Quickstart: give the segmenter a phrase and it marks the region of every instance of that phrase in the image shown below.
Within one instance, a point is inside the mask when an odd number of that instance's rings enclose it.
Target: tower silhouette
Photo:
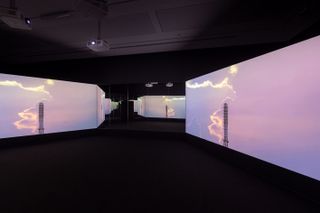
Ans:
[[[228,104],[226,103],[224,103],[223,110],[224,119],[223,122],[224,120],[223,124],[224,132],[223,145],[226,147],[228,147],[228,142],[229,144],[228,137]]]
[[[168,105],[165,106],[166,118],[168,118]]]
[[[43,134],[44,132],[44,104],[41,102],[40,102],[38,107],[39,111],[38,115],[39,123],[39,129],[38,127],[39,134]]]

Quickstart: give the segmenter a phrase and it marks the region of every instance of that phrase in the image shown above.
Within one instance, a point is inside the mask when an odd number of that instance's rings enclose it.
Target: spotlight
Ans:
[[[27,25],[31,25],[31,19],[29,18],[25,18],[25,22]]]
[[[166,85],[166,87],[173,87],[173,83],[172,82],[168,82]]]
[[[152,83],[146,83],[145,86],[146,87],[150,88],[154,86],[153,85]]]
[[[87,43],[87,47],[93,51],[96,52],[104,52],[110,50],[110,46],[106,41],[97,39],[93,39],[95,40],[89,40]]]
[[[31,30],[31,20],[30,18],[26,18],[22,13],[15,8],[13,7],[8,8],[6,7],[0,6],[0,21],[4,23],[11,28],[22,30]],[[10,0],[11,4],[12,4],[13,0]]]

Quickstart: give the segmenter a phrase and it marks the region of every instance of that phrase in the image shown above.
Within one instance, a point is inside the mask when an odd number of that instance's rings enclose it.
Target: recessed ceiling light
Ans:
[[[31,25],[31,19],[29,18],[25,18],[25,20],[26,24]]]

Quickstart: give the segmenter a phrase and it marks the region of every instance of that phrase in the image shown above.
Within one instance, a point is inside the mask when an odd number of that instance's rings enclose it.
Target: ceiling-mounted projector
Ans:
[[[30,30],[32,29],[31,24],[31,19],[25,17],[16,9],[10,8],[0,7],[0,20],[10,27],[16,29],[26,30]]]
[[[107,41],[98,39],[94,40],[91,40],[87,42],[87,47],[93,51],[96,52],[103,52],[108,51],[110,50],[110,46]]]

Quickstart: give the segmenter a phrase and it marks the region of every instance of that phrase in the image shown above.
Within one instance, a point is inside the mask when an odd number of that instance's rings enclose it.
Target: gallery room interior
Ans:
[[[0,0],[1,69],[0,74],[0,212],[202,212],[320,212],[320,104],[319,100],[320,64],[320,6],[313,0],[299,1],[173,0]]]

